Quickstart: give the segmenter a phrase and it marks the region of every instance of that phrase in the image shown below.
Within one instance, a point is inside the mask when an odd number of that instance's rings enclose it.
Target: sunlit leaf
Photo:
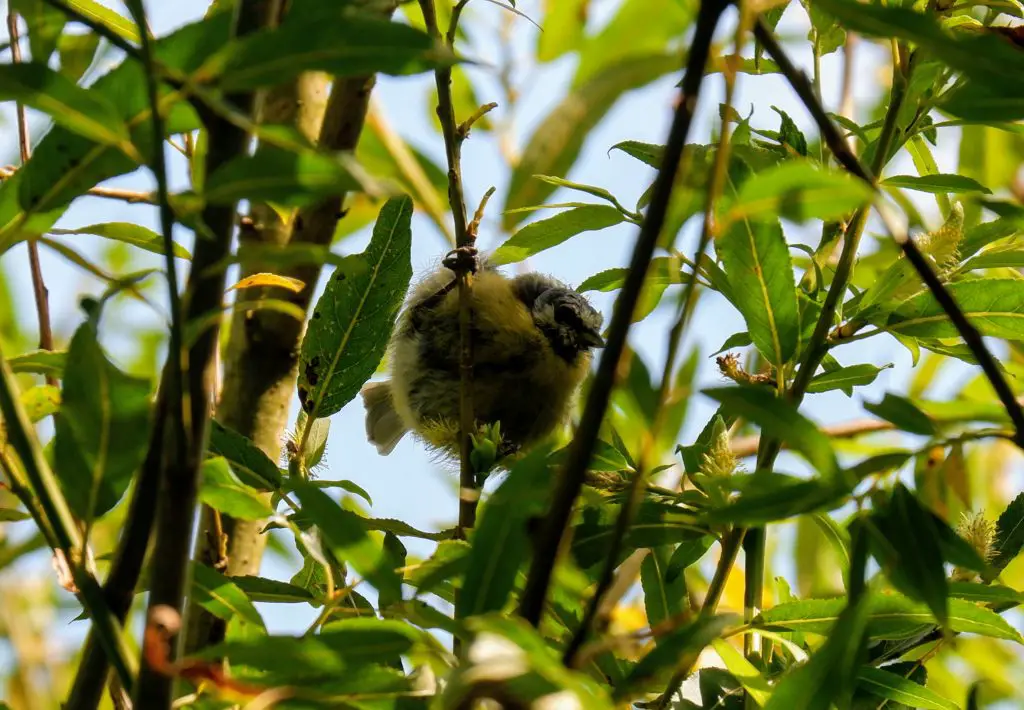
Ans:
[[[370,243],[364,253],[347,256],[330,277],[323,294],[315,306],[300,351],[298,390],[300,404],[309,417],[322,418],[335,413],[358,393],[359,389],[372,375],[384,353],[412,275],[410,254],[412,202],[408,197],[390,199],[381,209]]]
[[[215,418],[212,422],[208,446],[211,453],[225,458],[230,465],[232,470],[247,486],[260,490],[274,490],[281,485],[281,473],[274,462],[248,438],[221,424]]]
[[[728,221],[747,219],[758,220],[777,216],[796,221],[804,221],[811,218],[825,220],[841,218],[869,201],[872,195],[870,187],[845,172],[822,170],[809,162],[791,160],[757,173],[743,184],[724,217]]]
[[[878,367],[870,364],[858,364],[819,374],[814,377],[807,388],[807,393],[816,393],[829,391],[837,389],[844,389],[872,384],[882,370],[892,368],[891,364],[882,367]]]
[[[623,222],[625,218],[619,210],[611,206],[594,204],[583,207],[575,207],[548,218],[534,222],[522,228],[505,242],[491,255],[490,260],[496,264],[506,264],[521,261],[543,250],[553,247],[582,232],[603,229]]]
[[[194,601],[216,617],[225,620],[239,620],[265,633],[266,628],[261,615],[243,590],[238,587],[232,579],[203,564],[192,563],[192,593]]]
[[[13,373],[29,373],[47,375],[59,378],[63,375],[67,357],[67,353],[63,351],[36,350],[10,358],[7,362]]]
[[[57,235],[93,235],[132,245],[152,253],[164,255],[164,238],[155,232],[141,225],[123,222],[112,222],[91,225],[73,229],[51,229],[50,233]],[[190,259],[189,251],[175,242],[173,250],[175,256],[184,259]]]
[[[652,627],[679,614],[688,607],[688,601],[685,577],[680,571],[673,575],[669,565],[670,547],[659,546],[651,549],[641,564],[640,577],[641,586],[644,594],[644,605],[648,622]]]
[[[913,433],[923,435],[933,435],[936,431],[935,425],[931,418],[907,398],[887,392],[879,403],[864,402],[863,406],[866,410],[885,420],[890,422],[900,429]]]
[[[889,177],[881,181],[881,185],[932,193],[962,193],[981,192],[987,194],[991,194],[990,190],[973,179],[968,177],[952,174],[934,174],[920,176],[902,175]]]
[[[1010,503],[997,520],[996,528],[995,555],[991,561],[992,566],[995,570],[1000,571],[1016,558],[1024,545],[1024,493],[1021,493]]]
[[[922,708],[928,710],[958,710],[958,705],[926,687],[895,673],[882,669],[863,666],[857,673],[858,686],[877,696],[915,708]]]
[[[205,504],[234,518],[249,520],[257,520],[266,518],[272,515],[274,511],[258,492],[242,483],[234,474],[226,459],[221,456],[205,460],[201,469],[201,480],[199,490],[199,497]]]
[[[271,273],[255,273],[247,276],[238,281],[226,290],[232,290],[259,287],[278,287],[286,289],[294,293],[298,293],[304,288],[305,284],[301,280]]]

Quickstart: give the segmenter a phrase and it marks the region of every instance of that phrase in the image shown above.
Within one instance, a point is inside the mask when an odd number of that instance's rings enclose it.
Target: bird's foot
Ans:
[[[457,248],[448,253],[443,260],[441,264],[458,275],[469,273],[475,274],[478,269],[478,261],[477,259],[478,251],[475,246],[467,245]]]

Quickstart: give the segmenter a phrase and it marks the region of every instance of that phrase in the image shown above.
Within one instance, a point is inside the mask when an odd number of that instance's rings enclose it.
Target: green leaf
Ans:
[[[344,4],[326,8],[320,13],[304,14],[292,21],[286,20],[280,27],[256,32],[227,49],[228,58],[219,84],[226,92],[243,91],[280,84],[308,71],[324,71],[337,77],[370,75],[377,73],[396,75],[413,74],[452,64],[456,58],[447,48],[435,42],[427,33],[410,26],[374,17],[366,13],[351,13]]]
[[[612,146],[609,151],[617,149],[657,170],[660,167],[664,152],[664,146],[636,141],[623,141]]]
[[[217,618],[230,621],[239,620],[265,633],[266,629],[263,619],[244,591],[238,587],[232,579],[203,564],[192,563],[192,590],[193,600]]]
[[[1024,545],[1024,493],[1020,493],[1007,507],[999,517],[996,524],[996,537],[994,547],[995,553],[991,561],[992,567],[997,571],[1002,571],[1016,558]]]
[[[147,228],[133,223],[119,222],[110,222],[91,225],[74,229],[53,229],[49,230],[51,234],[62,235],[93,235],[135,246],[152,253],[164,255],[164,240],[162,236]],[[185,248],[174,242],[173,252],[176,257],[184,259],[191,259],[190,254]]]
[[[931,174],[919,176],[903,175],[889,177],[881,181],[882,186],[908,189],[936,194],[981,192],[989,195],[992,191],[971,178],[954,174]]]
[[[65,4],[83,15],[107,28],[116,35],[134,44],[138,44],[140,40],[138,35],[137,26],[133,21],[93,0],[64,0]]]
[[[227,460],[221,456],[204,460],[201,469],[201,480],[199,490],[199,497],[202,502],[211,507],[234,518],[246,520],[260,520],[271,516],[274,512],[268,503],[253,489],[245,485],[234,475]]]
[[[455,618],[464,618],[502,609],[508,601],[521,566],[530,549],[530,541],[526,527],[528,519],[544,513],[549,488],[552,481],[545,447],[539,447],[513,466],[506,479],[488,499],[472,537],[472,544],[461,595]]]
[[[519,262],[537,253],[558,245],[571,237],[586,231],[599,230],[621,223],[626,219],[616,207],[595,204],[584,207],[577,207],[560,213],[552,217],[532,223],[522,228],[495,250],[489,261],[499,265]]]
[[[950,597],[962,599],[981,604],[990,604],[1015,606],[1024,604],[1024,592],[1005,586],[994,584],[986,584],[975,582],[951,582],[948,584]]]
[[[70,507],[79,519],[88,522],[110,510],[121,498],[146,454],[150,427],[150,386],[147,381],[128,376],[110,363],[99,345],[94,325],[89,321],[78,328],[70,343],[62,387],[62,403],[56,420],[54,450],[55,469]]]
[[[946,64],[983,83],[994,91],[1000,91],[1005,96],[1019,95],[1024,86],[1024,56],[1010,43],[992,33],[948,32],[941,27],[935,14],[925,14],[903,7],[860,3],[855,0],[817,0],[819,7],[826,10],[842,23],[847,29],[871,36],[895,37],[911,41],[927,49]]]
[[[20,239],[46,232],[63,213],[69,202],[103,180],[135,170],[139,166],[116,147],[98,143],[76,134],[61,126],[54,126],[34,148],[32,158],[11,178],[0,184],[0,251]],[[93,83],[88,90],[89,95],[107,100],[116,108],[118,123],[128,125],[132,142],[144,156],[153,144],[150,110],[144,71],[138,63],[129,58]],[[199,71],[207,57],[222,49],[228,38],[230,13],[221,12],[180,29],[168,36],[155,41],[153,47],[156,57],[164,66],[191,75]],[[169,135],[199,128],[200,122],[193,109],[175,93],[166,88],[162,93],[161,104],[166,113],[165,129]]]
[[[965,120],[989,123],[1000,121],[1013,122],[1024,118],[1024,98],[1020,91],[1010,94],[987,85],[985,81],[964,80],[954,89],[944,94],[937,107],[942,110]]]
[[[207,177],[203,196],[207,202],[217,204],[232,204],[243,199],[260,202],[271,202],[288,207],[299,207],[321,200],[326,197],[364,189],[364,184],[351,173],[339,159],[310,150],[297,152],[271,146],[264,146],[253,154],[235,157]]]
[[[0,64],[0,101],[17,101],[49,115],[54,121],[77,134],[100,143],[115,146],[130,156],[135,152],[129,141],[129,131],[115,107],[100,94],[79,87],[73,82],[57,72],[42,64]]]
[[[703,537],[708,531],[698,524],[697,518],[692,512],[673,504],[645,501],[640,504],[624,540],[620,553],[623,558],[636,549],[679,543]],[[572,554],[579,566],[587,570],[604,561],[608,555],[608,550],[621,510],[621,505],[606,503],[599,506],[590,506],[584,509],[581,522],[574,528],[572,540]]]
[[[303,470],[309,471],[320,464],[325,453],[330,429],[330,418],[321,418],[313,421],[309,429],[309,435],[306,440],[302,451],[297,453],[303,458]],[[313,481],[321,488],[326,487],[324,483],[329,483],[350,492],[356,493],[373,505],[367,493],[360,487],[349,481]],[[300,410],[296,425],[296,431],[300,432],[304,431],[307,421],[307,415]]]
[[[39,422],[48,417],[55,414],[59,411],[61,400],[61,392],[57,387],[49,385],[37,385],[21,391],[20,396],[21,403],[30,421],[34,423]]]
[[[421,563],[407,570],[405,582],[417,588],[421,594],[430,592],[443,583],[448,582],[461,586],[461,582],[458,578],[462,576],[469,565],[471,545],[461,540],[446,540],[439,543],[429,558]]]
[[[299,401],[307,416],[325,418],[337,412],[358,393],[361,386],[372,376],[384,354],[412,274],[410,251],[413,202],[407,197],[389,199],[381,209],[369,245],[363,253],[346,257],[331,276],[315,307],[300,350],[298,387]]]
[[[779,473],[761,472],[748,476],[738,497],[730,500],[723,506],[710,509],[705,516],[709,522],[748,525],[764,524],[811,512],[827,506],[836,506],[847,495],[848,491],[833,484],[817,479],[805,480]]]
[[[869,186],[845,172],[823,170],[808,161],[788,160],[755,174],[740,187],[725,216],[726,221],[746,219],[771,219],[778,216],[800,222],[810,219],[828,220],[841,218],[870,201],[873,192]]]
[[[891,423],[900,429],[912,433],[927,436],[934,435],[937,431],[932,419],[907,398],[887,392],[879,403],[864,402],[863,406],[866,410]]]
[[[412,649],[418,638],[417,632],[407,624],[399,621],[363,617],[330,622],[319,634],[303,637],[273,635],[254,639],[231,641],[203,649],[195,657],[206,659],[226,659],[233,666],[245,666],[249,669],[271,673],[275,677],[287,676],[296,677],[340,674],[359,666],[359,673],[367,672],[366,664],[391,661]]]
[[[96,59],[100,39],[98,35],[90,33],[80,35],[64,33],[60,37],[57,45],[60,62],[60,73],[77,84]]]
[[[732,414],[749,420],[761,427],[763,433],[789,443],[792,448],[799,452],[826,478],[838,473],[838,464],[829,439],[812,422],[801,415],[791,404],[776,397],[773,392],[758,387],[724,387],[703,390],[704,394],[722,403]]]
[[[31,519],[29,514],[19,510],[4,507],[0,507],[0,522],[18,522]]]
[[[628,697],[630,691],[664,675],[670,670],[689,666],[706,646],[721,635],[725,629],[738,623],[739,617],[733,614],[722,614],[711,616],[699,615],[694,621],[663,636],[658,644],[639,661],[630,672],[621,686],[616,689],[616,698]]]
[[[672,257],[656,257],[651,261],[645,281],[645,285],[662,285],[666,286],[683,283],[686,276],[681,270],[681,261]],[[610,292],[621,288],[629,272],[628,268],[613,268],[598,273],[588,278],[576,288],[580,292],[595,291]]]
[[[211,454],[225,458],[230,465],[232,470],[247,486],[263,491],[276,490],[282,482],[281,472],[270,458],[249,439],[221,424],[216,420],[212,420],[208,447]]]
[[[733,646],[723,639],[717,638],[712,641],[712,646],[722,660],[725,666],[733,676],[747,692],[750,697],[760,706],[764,705],[768,699],[771,692],[771,688],[765,676]]]
[[[312,520],[320,531],[323,542],[339,561],[349,563],[356,574],[370,582],[374,587],[395,597],[400,596],[401,579],[384,548],[382,539],[370,532],[366,519],[351,511],[343,509],[322,491],[310,483],[303,481],[292,481],[292,485],[302,504],[302,512]]]
[[[671,547],[659,546],[650,550],[641,563],[640,580],[644,596],[644,605],[649,625],[654,626],[683,612],[688,606],[686,582],[681,570],[673,575],[669,564]]]
[[[66,351],[57,351],[37,350],[9,358],[7,362],[13,373],[29,373],[53,376],[57,378],[62,377],[66,363],[67,355]]]
[[[57,45],[66,21],[64,13],[60,10],[53,7],[43,0],[10,0],[10,8],[24,19],[28,28],[29,47],[32,61],[41,64],[46,64]]]
[[[308,589],[287,582],[255,576],[246,575],[226,578],[245,594],[252,602],[275,603],[313,603],[315,598]]]
[[[544,4],[543,31],[537,33],[536,57],[539,62],[550,62],[566,53],[577,50],[584,38],[585,23],[580,19],[586,17],[588,0],[546,0]]]
[[[552,185],[533,179],[534,175],[568,175],[588,134],[626,91],[646,85],[664,74],[678,69],[681,61],[675,54],[655,54],[628,59],[607,65],[584,83],[575,88],[539,123],[511,176],[505,197],[502,228],[510,231],[522,220],[522,213],[509,212],[517,208],[541,204],[556,188]]]
[[[666,578],[671,581],[675,575],[679,575],[686,569],[699,561],[715,542],[715,537],[709,534],[692,539],[685,540],[679,543],[669,560]]]
[[[777,368],[781,368],[792,358],[798,345],[800,325],[795,282],[790,257],[779,222],[758,222],[736,221],[716,240],[716,248],[722,261],[735,298],[734,304],[744,316],[752,340],[763,356]]]
[[[869,622],[870,605],[866,595],[860,595],[843,607],[826,641],[811,657],[809,661],[783,676],[776,686],[769,701],[764,705],[765,710],[787,710],[798,706],[810,710],[828,710],[834,701],[838,707],[847,707],[854,688],[856,673],[862,659],[864,643]]]
[[[868,636],[874,639],[907,639],[935,627],[935,617],[926,605],[918,603],[902,595],[877,593],[869,596]],[[846,604],[845,598],[829,599],[809,599],[775,606],[755,617],[753,624],[760,628],[806,632],[821,635],[829,635],[833,624]],[[971,633],[1024,643],[1019,633],[994,611],[965,600],[953,598],[949,600],[949,625],[951,630],[960,633]]]
[[[958,710],[959,706],[926,687],[895,673],[868,666],[862,666],[857,673],[857,681],[860,688],[880,697],[915,708],[921,708],[927,710]]]
[[[779,143],[784,147],[788,147],[792,152],[805,157],[808,155],[808,151],[806,139],[789,115],[784,111],[772,105],[771,109],[780,115],[780,128],[778,134]]]
[[[874,382],[880,372],[894,366],[890,364],[880,367],[869,364],[858,364],[819,374],[812,378],[807,389],[807,393],[817,393],[840,389],[847,390],[853,387],[868,385]]]
[[[871,528],[870,546],[873,555],[894,585],[905,594],[926,603],[943,628],[947,626],[948,613],[947,598],[947,582],[942,551],[938,542],[939,531],[933,521],[931,514],[902,483],[897,483],[887,504],[876,509],[870,518],[878,532]]]

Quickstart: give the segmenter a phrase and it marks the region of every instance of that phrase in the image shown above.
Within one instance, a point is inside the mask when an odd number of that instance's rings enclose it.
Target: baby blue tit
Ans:
[[[602,317],[582,295],[551,277],[534,273],[508,278],[486,264],[475,276],[471,290],[473,373],[473,411],[478,426],[500,422],[502,453],[511,453],[542,440],[566,422],[573,396],[588,371],[592,348],[602,347]],[[411,293],[400,316],[390,344],[390,381],[369,383],[362,388],[368,437],[382,455],[388,455],[409,430],[434,447],[455,454],[459,446],[460,376],[459,298],[452,272],[443,267],[426,277]]]

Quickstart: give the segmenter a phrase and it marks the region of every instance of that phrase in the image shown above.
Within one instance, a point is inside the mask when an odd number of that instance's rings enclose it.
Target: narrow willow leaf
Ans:
[[[394,597],[400,596],[401,579],[384,548],[381,536],[372,534],[365,518],[351,511],[343,509],[322,491],[308,482],[292,480],[291,484],[299,497],[302,505],[302,512],[312,520],[320,531],[323,542],[339,561],[349,563],[355,572],[379,590],[385,590]]]
[[[708,533],[707,529],[700,525],[696,515],[676,505],[645,500],[637,510],[620,552],[623,558],[636,549],[679,543],[703,537]],[[604,561],[609,553],[609,547],[621,509],[621,505],[611,503],[585,509],[581,523],[574,528],[572,542],[572,554],[578,565],[586,570]]]
[[[866,410],[885,420],[890,422],[898,428],[911,433],[928,436],[936,433],[936,426],[929,416],[922,411],[910,400],[904,397],[887,392],[879,403],[864,402],[863,406]]]
[[[70,343],[62,387],[62,404],[56,420],[54,450],[55,469],[70,507],[80,520],[89,521],[106,513],[120,500],[146,453],[150,424],[150,384],[146,381],[126,375],[109,361],[98,343],[94,324],[87,322],[78,328]]]
[[[537,61],[546,63],[554,60],[568,52],[578,49],[584,38],[585,23],[579,19],[586,16],[588,0],[564,0],[554,1],[548,0],[544,3],[543,32],[537,33],[536,55]]]
[[[247,288],[270,287],[277,287],[286,289],[294,293],[299,293],[305,287],[305,283],[298,279],[279,275],[271,273],[256,273],[245,277],[238,281],[227,289],[228,291]]]
[[[672,257],[656,257],[651,261],[645,281],[647,285],[656,284],[665,286],[683,283],[686,277],[681,268],[681,261]],[[598,273],[588,278],[576,289],[581,292],[592,291],[610,292],[621,288],[628,274],[628,268],[613,268]]]
[[[1012,122],[1024,119],[1024,98],[1019,92],[1015,95],[993,88],[984,81],[965,80],[955,89],[944,94],[939,104],[940,109],[963,119],[985,123],[1000,121]]]
[[[990,604],[1016,606],[1024,604],[1024,592],[1006,586],[995,584],[986,584],[975,582],[949,582],[949,596],[981,604]]]
[[[490,259],[495,264],[507,264],[521,261],[537,253],[562,243],[571,237],[586,231],[599,230],[624,222],[625,218],[619,210],[611,206],[594,204],[570,209],[551,217],[534,222],[522,228],[495,250]]]
[[[52,376],[58,378],[63,376],[67,355],[66,351],[57,351],[37,350],[9,358],[7,362],[13,373],[31,373]]]
[[[47,114],[57,123],[79,135],[99,143],[115,146],[130,156],[135,156],[135,151],[130,142],[128,127],[122,120],[116,108],[100,94],[80,87],[59,73],[42,64],[30,63],[26,64],[7,64],[0,66],[0,101],[17,101]]]
[[[879,533],[870,536],[870,546],[873,554],[894,586],[908,596],[924,602],[944,628],[947,624],[948,615],[947,594],[947,581],[942,551],[939,545],[939,531],[933,521],[932,515],[902,483],[897,483],[888,503],[875,509],[870,518]]]
[[[456,58],[447,48],[437,43],[425,32],[409,26],[364,14],[352,14],[345,6],[336,6],[319,13],[305,14],[276,28],[254,33],[226,50],[228,60],[219,82],[225,91],[243,91],[280,84],[308,71],[324,71],[336,76],[360,76],[381,73],[395,75],[413,74],[452,64]]]
[[[853,692],[857,669],[861,664],[870,611],[869,600],[864,594],[844,605],[826,641],[811,657],[809,661],[786,674],[775,687],[768,702],[763,707],[767,710],[787,710],[798,706],[810,710],[827,710],[833,706],[848,707]]]
[[[664,152],[664,146],[636,141],[623,141],[612,146],[609,151],[617,149],[657,170],[660,167]]]
[[[1007,507],[999,517],[996,524],[996,538],[994,546],[995,554],[991,561],[992,567],[997,571],[1001,571],[1015,559],[1024,545],[1024,493],[1020,493]]]
[[[899,594],[872,594],[869,600],[869,614],[868,633],[871,638],[896,640],[909,638],[935,627],[936,621],[928,607]],[[799,631],[821,635],[828,635],[833,624],[846,604],[846,598],[812,599],[778,605],[761,613],[753,622],[756,626],[782,630]],[[994,611],[965,600],[953,598],[949,600],[949,623],[951,630],[962,633],[971,633],[1024,643],[1019,633]]]
[[[439,543],[429,558],[418,564],[407,568],[405,582],[417,588],[420,594],[431,592],[445,582],[461,587],[461,578],[469,564],[471,547],[467,542],[460,540],[446,540]]]
[[[0,522],[18,522],[31,519],[31,516],[25,512],[10,508],[0,507]]]
[[[651,549],[641,562],[640,581],[644,596],[644,606],[649,625],[654,626],[681,613],[688,605],[687,591],[685,577],[680,571],[672,576],[669,564],[669,558],[672,548],[665,546],[659,546]]]
[[[646,85],[664,74],[678,69],[681,60],[673,54],[653,54],[649,56],[630,58],[604,67],[584,83],[574,89],[539,123],[511,177],[505,197],[505,211],[502,223],[504,229],[511,231],[522,219],[521,213],[508,212],[517,208],[540,204],[555,190],[555,186],[533,179],[533,175],[567,175],[575,162],[586,137],[625,92]]]
[[[255,490],[242,483],[234,474],[226,459],[222,457],[214,457],[203,462],[201,469],[201,480],[199,490],[199,497],[201,501],[212,508],[235,518],[246,520],[261,520],[273,515],[273,509]]]
[[[738,622],[739,616],[732,614],[722,614],[713,616],[699,615],[693,622],[664,635],[655,648],[642,657],[630,672],[621,686],[616,689],[617,697],[624,697],[633,689],[658,678],[674,669],[689,666],[707,645],[717,638],[728,628]]]
[[[413,202],[407,197],[390,199],[381,209],[370,243],[363,253],[346,257],[332,275],[314,309],[300,352],[298,391],[300,403],[307,416],[322,418],[337,412],[358,393],[359,389],[373,374],[384,353],[412,275],[410,251]]]
[[[903,175],[889,177],[881,181],[882,186],[902,188],[937,194],[953,193],[958,194],[976,192],[991,194],[990,190],[973,179],[968,177],[954,174],[932,174],[919,176]]]
[[[822,170],[807,161],[789,160],[755,174],[741,186],[724,217],[727,222],[745,219],[757,220],[781,217],[800,222],[810,219],[830,220],[840,218],[867,203],[872,195],[870,187],[845,172]]]
[[[51,234],[60,235],[93,235],[138,247],[146,251],[162,255],[164,254],[164,238],[152,230],[137,224],[121,222],[111,222],[91,225],[74,229],[53,229],[49,230]],[[185,248],[175,242],[173,252],[176,257],[184,259],[190,259],[190,254]]]
[[[812,422],[801,415],[791,404],[776,397],[773,392],[758,387],[724,387],[707,389],[702,392],[721,403],[734,415],[745,418],[759,425],[765,434],[781,439],[803,455],[822,475],[828,477],[834,475],[838,470],[837,460],[828,438]]]
[[[100,39],[98,35],[91,33],[79,35],[65,33],[59,38],[57,47],[60,63],[60,73],[72,81],[78,83],[96,59]]]
[[[282,480],[280,471],[274,462],[248,438],[224,426],[215,420],[211,420],[211,428],[208,446],[210,453],[225,458],[235,473],[248,486],[262,491],[276,490],[281,484]]]
[[[864,665],[857,673],[857,681],[859,687],[877,696],[914,708],[921,708],[927,710],[958,710],[958,705],[926,687],[895,673]]]
[[[34,148],[32,157],[12,178],[0,184],[0,252],[11,242],[46,232],[63,213],[69,202],[103,180],[137,169],[138,164],[115,147],[91,141],[57,125]],[[145,155],[153,144],[150,104],[147,96],[145,74],[141,66],[130,57],[89,86],[89,94],[104,98],[117,108],[119,122],[128,125],[133,144]],[[229,36],[230,14],[222,12],[182,28],[170,35],[154,42],[154,53],[162,65],[188,74],[196,73],[207,58],[222,49]],[[165,126],[168,135],[199,128],[200,122],[193,109],[174,92],[164,90],[160,99],[162,110],[167,112]]]
[[[283,581],[255,576],[246,575],[226,578],[245,594],[253,602],[276,603],[313,603],[315,599],[308,589]]]
[[[276,678],[287,676],[297,679],[352,672],[352,665],[359,665],[359,674],[370,672],[367,663],[390,662],[411,649],[418,639],[417,631],[404,622],[362,617],[329,622],[319,634],[302,637],[273,635],[254,639],[231,641],[203,649],[195,657],[207,659],[225,659],[232,664],[270,673]]]
[[[715,537],[709,534],[679,542],[668,563],[667,579],[671,581],[675,575],[681,575],[685,569],[699,561],[715,542]]]
[[[833,484],[817,479],[807,480],[776,473],[759,473],[749,477],[738,497],[730,500],[722,506],[709,509],[705,518],[710,522],[749,525],[764,524],[811,512],[826,507],[835,507],[844,499],[848,491]]]
[[[852,387],[868,385],[874,382],[880,372],[894,366],[890,364],[880,367],[869,364],[857,364],[817,375],[812,379],[807,389],[807,393],[817,393],[840,389],[845,390]]]
[[[65,4],[86,17],[100,24],[118,36],[135,44],[139,43],[138,28],[134,22],[120,14],[106,7],[95,0],[64,0]]]
[[[239,620],[265,633],[266,628],[262,617],[244,591],[238,587],[232,579],[203,564],[192,563],[192,593],[194,601],[217,618],[230,621]]]
[[[481,513],[481,518],[474,533],[461,595],[456,613],[456,618],[464,618],[502,609],[508,601],[521,565],[528,555],[530,542],[526,525],[530,517],[542,514],[545,508],[551,478],[546,449],[540,447],[515,464],[506,479],[488,500]]]
[[[763,674],[735,648],[726,641],[720,638],[715,638],[712,643],[712,647],[719,656],[727,669],[758,705],[763,706],[767,701],[771,693],[771,687]]]

